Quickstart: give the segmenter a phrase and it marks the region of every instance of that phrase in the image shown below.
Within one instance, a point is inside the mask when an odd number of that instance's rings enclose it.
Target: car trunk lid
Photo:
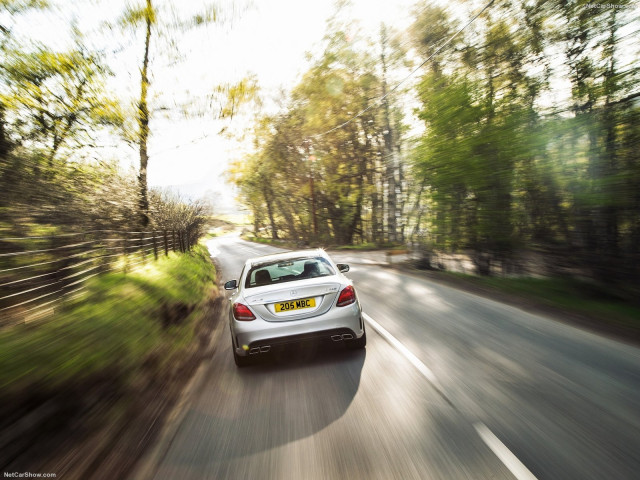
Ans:
[[[244,296],[247,304],[262,318],[267,321],[274,322],[298,320],[324,314],[332,307],[340,290],[341,283],[334,281],[327,281],[327,278],[318,278],[317,280],[305,281],[303,285],[299,285],[300,282],[290,282],[280,285],[275,289],[273,285],[266,287],[258,287],[249,295],[245,292]],[[278,305],[284,307],[279,310]]]

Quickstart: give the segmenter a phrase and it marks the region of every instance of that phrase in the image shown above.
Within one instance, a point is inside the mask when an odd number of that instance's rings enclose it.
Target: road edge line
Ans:
[[[538,480],[517,457],[491,432],[487,426],[480,422],[472,424],[483,441],[514,476],[519,480]]]
[[[432,370],[427,367],[422,361],[388,331],[367,314],[363,312],[362,316],[378,334],[382,336],[385,340],[408,360],[429,382],[450,405],[455,408],[452,403],[446,395],[440,383]]]
[[[511,473],[515,476],[517,480],[538,480],[515,455],[481,422],[475,422],[473,426],[481,439]],[[389,332],[367,314],[363,312],[362,316],[373,329],[384,338],[387,342],[407,359],[429,382],[438,393],[455,409],[457,409],[444,392],[434,373],[405,346]]]

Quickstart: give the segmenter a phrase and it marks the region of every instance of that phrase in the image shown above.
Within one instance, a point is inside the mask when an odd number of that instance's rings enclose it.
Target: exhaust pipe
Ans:
[[[337,342],[342,340],[342,336],[340,335],[332,335],[331,338],[334,342]]]
[[[255,347],[251,348],[249,352],[250,355],[258,354],[262,353],[266,353],[270,351],[270,345],[265,345],[267,346]]]
[[[348,340],[353,339],[353,335],[349,334],[344,334],[340,337],[344,340]]]

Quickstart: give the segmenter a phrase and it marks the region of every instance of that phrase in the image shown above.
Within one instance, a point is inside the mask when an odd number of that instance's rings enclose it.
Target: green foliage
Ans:
[[[434,249],[471,250],[480,264],[491,259],[506,260],[523,248],[547,247],[570,255],[601,279],[623,280],[640,276],[640,136],[637,49],[638,16],[631,0],[614,1],[517,0],[492,4],[465,30],[436,55],[438,48],[460,28],[462,21],[440,6],[417,5],[408,38],[399,39],[383,26],[377,39],[361,38],[342,22],[349,9],[348,2],[340,2],[336,14],[329,20],[324,49],[290,94],[281,113],[258,119],[254,132],[255,152],[233,165],[228,174],[252,212],[256,235],[302,243],[337,244],[403,242],[408,231]],[[210,3],[197,12],[181,10],[166,2],[144,0],[128,5],[117,21],[122,30],[139,32],[144,42],[139,97],[131,116],[103,88],[109,72],[102,57],[78,44],[69,51],[54,51],[43,46],[15,45],[10,31],[3,30],[0,107],[0,221],[3,227],[14,222],[24,225],[96,225],[128,228],[134,222],[159,226],[188,224],[201,233],[206,209],[200,204],[187,205],[165,192],[146,192],[151,113],[150,54],[168,45],[180,56],[176,35],[206,24],[224,22],[224,11]],[[102,166],[68,164],[73,147],[90,145],[93,132],[115,127],[140,150],[139,181]],[[206,112],[194,100],[181,106],[183,115],[207,115],[232,120],[244,106],[260,107],[260,93],[254,76],[220,86],[208,92]],[[403,49],[409,43],[426,62],[412,88],[419,103],[414,112],[424,128],[408,156],[404,117],[411,108],[395,85],[409,61]],[[11,15],[46,6],[44,1],[4,0],[0,8]],[[465,11],[469,2],[456,2]]]
[[[239,109],[245,104],[254,103],[259,107],[261,103],[260,101],[258,84],[255,76],[250,76],[239,81],[233,84],[226,84],[217,86],[214,90],[214,96],[218,97],[220,103],[220,107],[216,118],[223,119],[231,119],[239,113]]]
[[[377,182],[389,155],[384,155],[385,133],[391,129],[382,113],[373,109],[373,99],[383,96],[384,86],[372,53],[355,49],[343,30],[336,28],[327,35],[327,49],[292,92],[289,105],[280,115],[260,120],[255,129],[256,153],[236,163],[230,171],[230,177],[239,187],[245,201],[253,211],[255,232],[267,231],[274,240],[283,234],[290,239],[307,243],[330,243],[345,244],[367,240],[382,241],[379,230],[383,215],[381,198],[387,182]],[[392,114],[400,119],[399,111],[395,109]],[[354,119],[355,113],[364,112],[361,116]],[[398,53],[396,61],[403,57]]]
[[[0,0],[0,10],[5,11],[11,14],[11,15],[15,15],[26,11],[30,9],[43,9],[49,7],[49,2],[46,0]]]
[[[592,8],[585,2],[535,2],[498,4],[486,11],[466,34],[459,37],[457,46],[431,59],[417,90],[422,105],[417,113],[427,129],[413,152],[413,171],[426,193],[421,200],[429,211],[415,228],[434,249],[471,249],[477,257],[506,259],[520,248],[541,245],[563,249],[600,279],[627,279],[640,273],[621,258],[638,258],[638,219],[638,128],[630,121],[639,114],[635,103],[638,69],[628,67],[622,59],[624,39],[619,33],[624,25],[637,24],[637,19],[628,10],[616,8]],[[433,52],[434,32],[450,32],[454,23],[441,8],[422,9],[411,30],[413,40],[425,57]],[[554,88],[552,81],[569,81],[572,95],[563,102],[550,106],[548,99]],[[562,67],[552,57],[554,52],[562,52]],[[635,144],[636,152],[620,147]]]
[[[135,179],[122,173],[114,164],[106,163],[93,165],[78,163],[67,163],[57,159],[51,164],[46,156],[37,154],[30,155],[26,152],[17,152],[0,160],[0,183],[2,190],[0,197],[0,205],[6,208],[0,215],[1,219],[9,221],[12,226],[11,231],[3,232],[3,236],[22,236],[26,234],[25,227],[30,224],[55,225],[65,231],[75,231],[94,228],[134,230],[131,220],[136,210],[136,188]]]
[[[144,360],[153,355],[164,365],[168,365],[183,352],[195,335],[197,314],[163,323],[167,313],[180,306],[194,307],[203,303],[215,288],[215,272],[204,247],[197,247],[191,252],[162,258],[128,274],[114,273],[98,277],[90,281],[87,293],[81,298],[64,305],[53,320],[38,326],[25,325],[0,332],[0,397],[36,387],[45,390],[70,382],[79,382],[94,375],[109,371],[116,383],[124,382],[143,368]]]
[[[636,332],[640,329],[640,309],[634,302],[635,293],[629,290],[622,290],[574,279],[553,277],[549,278],[517,278],[481,277],[450,273],[449,275],[462,279],[473,284],[496,291],[515,295],[533,302],[538,305],[548,306],[583,315],[588,318],[592,318],[606,325],[626,327]]]
[[[200,26],[205,25],[210,23],[214,23],[218,21],[220,17],[220,12],[218,6],[211,4],[213,5],[208,5],[200,12],[192,16],[190,20],[187,24],[189,26]]]
[[[18,150],[12,154],[0,159],[0,222],[6,223],[5,229],[0,223],[0,237],[46,235],[39,230],[53,229],[51,234],[103,229],[107,230],[128,231],[138,231],[138,182],[133,174],[122,171],[116,162],[80,163],[57,160],[50,162],[45,155]],[[206,229],[206,223],[210,213],[204,203],[199,201],[187,201],[172,193],[151,189],[150,228],[158,230],[182,230],[191,232],[190,244],[195,244]]]
[[[100,126],[118,126],[122,124],[122,113],[118,103],[107,95],[104,88],[104,79],[109,72],[98,55],[88,53],[80,44],[77,49],[65,52],[51,51],[40,45],[32,51],[9,49],[5,52],[2,75],[6,87],[0,98],[2,108],[4,129],[9,131],[15,143],[37,147],[45,151],[50,162],[64,146],[82,146],[93,142],[93,131]]]
[[[146,1],[143,5],[127,5],[123,13],[118,20],[118,24],[123,28],[130,28],[135,29],[142,25],[146,25],[147,22],[153,25],[157,23],[157,14],[156,10],[150,1]]]
[[[152,115],[149,109],[149,93],[151,73],[149,71],[152,45],[152,37],[156,44],[162,37],[175,50],[178,44],[174,37],[175,33],[217,22],[219,17],[219,9],[215,4],[208,5],[200,12],[185,20],[179,15],[179,11],[171,8],[171,4],[156,3],[151,0],[145,0],[143,4],[128,5],[117,23],[122,30],[133,30],[142,29],[144,33],[144,46],[140,76],[140,95],[134,109],[135,122],[138,126],[133,134],[129,131],[124,131],[124,138],[136,144],[139,150],[140,165],[138,178],[139,186],[139,222],[143,229],[149,225],[149,197],[147,175],[149,159],[148,148],[148,141],[151,134],[150,123]],[[232,118],[238,107],[249,99],[255,99],[257,90],[255,80],[247,79],[236,85],[226,87],[226,103],[219,115]]]

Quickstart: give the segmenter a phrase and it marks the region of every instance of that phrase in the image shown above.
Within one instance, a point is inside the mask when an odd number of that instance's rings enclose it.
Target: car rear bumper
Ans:
[[[256,353],[264,353],[273,348],[299,343],[328,340],[341,341],[346,339],[350,336],[354,339],[362,337],[364,333],[363,322],[359,305],[356,303],[350,306],[338,308],[318,317],[288,322],[269,322],[259,319],[248,322],[239,322],[232,319],[232,333],[234,337],[234,347],[237,354],[243,356]],[[340,335],[340,339],[334,338]]]

